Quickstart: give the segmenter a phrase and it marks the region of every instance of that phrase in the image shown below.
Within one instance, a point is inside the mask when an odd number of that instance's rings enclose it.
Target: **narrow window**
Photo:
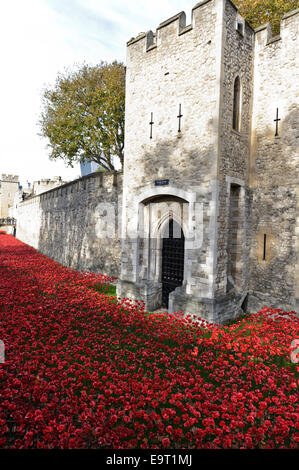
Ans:
[[[244,30],[242,21],[239,18],[237,21],[237,31],[242,35],[244,35]]]
[[[183,117],[181,108],[181,104],[179,104],[179,115],[176,117],[179,119],[178,124],[178,131],[180,134],[181,130],[181,118]]]
[[[152,139],[153,135],[153,124],[154,126],[153,118],[153,114],[151,111],[151,120],[149,124],[150,124],[150,139]]]
[[[234,88],[233,109],[233,129],[237,131],[241,130],[240,129],[240,80],[239,76],[237,76],[234,83]]]
[[[266,238],[266,234],[264,234],[264,238],[263,249],[263,261],[267,260],[266,259],[266,242],[267,242]]]

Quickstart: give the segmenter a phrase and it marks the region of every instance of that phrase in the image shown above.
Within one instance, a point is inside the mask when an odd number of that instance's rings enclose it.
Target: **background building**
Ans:
[[[19,191],[19,177],[16,175],[6,174],[2,174],[0,182],[0,219],[9,217],[11,216],[10,212],[13,207],[16,193]]]
[[[81,162],[80,165],[81,172],[81,176],[85,176],[89,174],[94,172],[100,168],[100,165],[96,164],[98,163],[86,161],[85,163]]]

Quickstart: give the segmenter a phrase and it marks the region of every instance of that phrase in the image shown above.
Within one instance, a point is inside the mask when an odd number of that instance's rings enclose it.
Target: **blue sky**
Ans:
[[[125,62],[126,50],[126,42],[141,31],[155,30],[159,23],[179,12],[184,10],[190,23],[192,7],[198,2],[189,0],[147,0],[143,1],[131,0],[10,0],[1,2],[1,24],[0,31],[1,53],[0,96],[1,109],[0,120],[1,137],[0,158],[0,172],[18,174],[22,181],[37,179],[59,175],[67,180],[72,179],[79,175],[79,167],[72,169],[66,168],[62,162],[50,162],[48,156],[47,141],[38,136],[39,129],[37,123],[41,110],[41,94],[45,85],[53,84],[58,73],[71,66],[83,63],[96,64],[102,60],[107,61],[117,60]]]

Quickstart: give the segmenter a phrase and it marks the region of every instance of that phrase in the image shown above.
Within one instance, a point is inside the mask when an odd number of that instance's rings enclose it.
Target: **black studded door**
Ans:
[[[184,276],[184,235],[180,226],[171,219],[169,223],[169,231],[166,230],[163,240],[162,251],[162,295],[163,307],[168,308],[169,295],[174,289],[182,284]]]

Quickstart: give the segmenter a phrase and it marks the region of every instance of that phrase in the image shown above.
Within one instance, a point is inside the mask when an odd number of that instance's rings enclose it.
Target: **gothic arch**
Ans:
[[[174,213],[170,214],[164,214],[164,215],[154,228],[153,236],[151,240],[152,244],[152,253],[155,257],[155,260],[153,260],[155,263],[155,275],[154,277],[157,282],[161,282],[162,262],[162,255],[163,235],[167,226],[172,218],[181,228],[185,237],[186,232],[187,228],[185,223],[183,219]]]
[[[187,232],[187,229],[186,224],[182,217],[179,217],[177,213],[173,212],[171,214],[168,212],[169,213],[165,213],[158,221],[157,220],[153,227],[153,238],[157,240],[161,240],[164,231],[170,219],[172,219],[180,226],[184,233],[184,236]],[[188,202],[183,200],[182,200],[182,202]]]

